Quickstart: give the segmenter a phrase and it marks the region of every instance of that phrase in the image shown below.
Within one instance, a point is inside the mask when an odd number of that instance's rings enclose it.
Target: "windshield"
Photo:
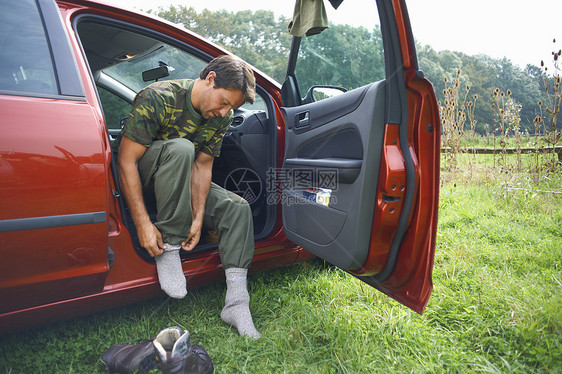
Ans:
[[[130,59],[102,70],[105,74],[120,82],[132,90],[137,92],[152,82],[144,82],[142,78],[142,72],[158,67],[162,63],[169,66],[170,75],[162,79],[167,80],[188,78],[193,79],[198,78],[200,71],[206,66],[206,62],[195,57],[167,44],[163,44],[159,47],[150,53],[137,58],[134,57]]]
[[[177,48],[166,44],[162,44],[151,52],[138,57],[134,57],[114,65],[101,70],[105,74],[116,81],[130,89],[136,93],[154,81],[145,82],[142,77],[143,72],[156,68],[163,64],[168,66],[170,75],[162,78],[159,80],[190,79],[195,79],[199,77],[199,73],[207,64],[207,62],[195,56]],[[242,108],[250,110],[257,110],[266,111],[266,106],[264,100],[260,95],[256,95],[254,104],[244,104]]]

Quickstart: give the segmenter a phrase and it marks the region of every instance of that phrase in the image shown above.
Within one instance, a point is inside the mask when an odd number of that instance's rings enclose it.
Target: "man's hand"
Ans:
[[[138,238],[141,246],[146,249],[150,256],[153,257],[162,254],[165,248],[161,233],[160,232],[155,225],[150,222],[148,222],[137,229]]]
[[[182,249],[186,251],[190,251],[193,250],[200,240],[202,225],[194,222],[191,226],[189,231],[188,236],[181,244]]]

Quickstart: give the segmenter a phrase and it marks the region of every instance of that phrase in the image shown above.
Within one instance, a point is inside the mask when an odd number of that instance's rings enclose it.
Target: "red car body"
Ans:
[[[1,137],[0,144],[0,331],[5,332],[119,306],[162,295],[154,263],[140,256],[134,245],[118,195],[118,185],[112,172],[112,152],[102,107],[87,59],[75,31],[74,21],[84,15],[95,15],[149,29],[180,41],[210,56],[217,56],[228,52],[194,34],[162,20],[94,1],[57,1],[61,21],[54,32],[45,26],[52,38],[55,32],[64,33],[70,47],[65,57],[74,68],[82,90],[77,95],[65,94],[59,82],[59,94],[33,94],[0,88]],[[402,72],[409,114],[407,135],[401,134],[397,124],[386,123],[376,191],[369,191],[375,202],[370,234],[368,256],[361,267],[347,270],[421,314],[427,303],[432,289],[431,277],[437,220],[439,165],[439,121],[436,101],[431,84],[419,74],[407,15],[402,0],[385,1],[399,41],[403,61]],[[299,262],[317,256],[288,239],[283,224],[282,206],[275,213],[275,222],[268,235],[257,240],[251,271],[255,272]],[[185,256],[182,265],[190,288],[224,280],[218,248],[214,248]],[[282,168],[285,158],[286,124],[280,85],[256,70],[257,83],[270,97],[276,119],[276,155],[274,167]],[[46,0],[40,0],[45,23],[55,20]],[[404,159],[404,148],[410,153],[413,168],[409,178]],[[404,221],[398,249],[392,251],[400,220]],[[376,279],[393,255],[393,264],[382,281]],[[412,202],[407,214],[402,214],[408,190],[412,190]],[[407,138],[408,146],[400,146]]]

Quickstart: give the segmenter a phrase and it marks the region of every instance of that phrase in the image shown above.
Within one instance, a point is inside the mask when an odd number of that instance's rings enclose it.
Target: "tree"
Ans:
[[[510,90],[512,99],[521,104],[521,130],[525,130],[530,133],[534,132],[534,128],[533,121],[536,115],[537,103],[541,100],[541,95],[538,83],[530,76],[518,67],[513,65],[507,58],[495,61],[496,70],[498,78],[498,82],[497,87],[505,91]]]
[[[232,52],[258,68],[278,81],[283,81],[285,77],[288,53],[291,41],[291,37],[286,30],[289,21],[286,17],[275,18],[274,13],[270,11],[260,10],[254,12],[249,10],[235,13],[223,10],[214,12],[207,10],[197,13],[194,8],[170,6],[170,9],[159,9],[158,16],[181,25]]]

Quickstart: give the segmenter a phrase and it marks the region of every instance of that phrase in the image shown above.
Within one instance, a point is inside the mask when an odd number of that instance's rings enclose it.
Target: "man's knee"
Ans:
[[[234,193],[230,192],[229,193],[229,197],[228,201],[230,205],[231,204],[233,208],[243,215],[251,215],[251,208],[249,204],[245,199]]]
[[[162,158],[162,161],[178,161],[183,162],[192,163],[195,157],[195,148],[192,142],[186,139],[180,138],[168,140],[164,143]]]
[[[237,222],[241,223],[253,220],[251,207],[247,201],[241,197],[229,191],[228,196],[222,203],[225,214],[228,218],[227,219]]]

